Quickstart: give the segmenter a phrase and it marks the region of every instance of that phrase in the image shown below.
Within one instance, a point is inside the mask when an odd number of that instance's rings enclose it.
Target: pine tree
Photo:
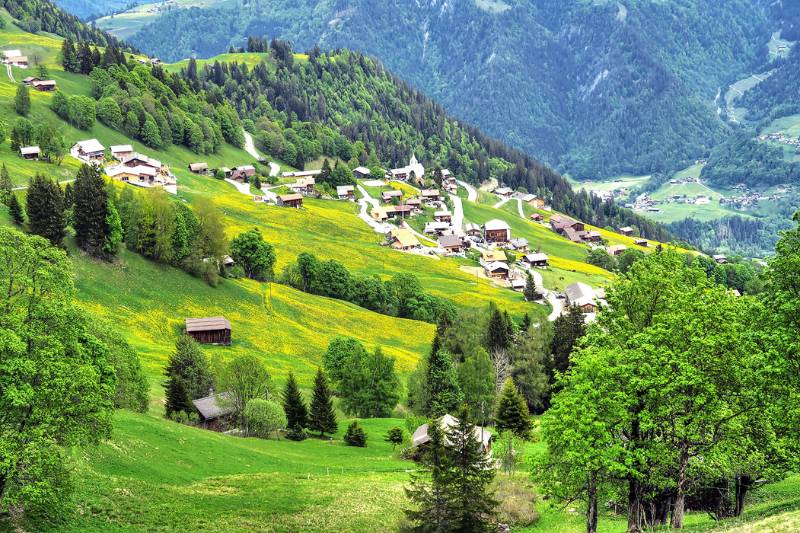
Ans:
[[[531,425],[530,415],[526,400],[519,392],[511,377],[505,383],[497,404],[495,415],[495,421],[498,432],[509,430],[519,437],[526,439],[530,437]]]
[[[451,356],[446,350],[441,349],[431,353],[427,363],[426,392],[425,396],[427,403],[425,411],[428,416],[437,417],[441,416],[456,409],[463,402],[463,395],[459,385],[455,366]]]
[[[316,374],[312,399],[310,407],[310,415],[308,423],[308,428],[314,431],[318,431],[321,438],[326,433],[335,433],[338,427],[332,401],[330,390],[328,386],[327,379],[321,368],[319,368]]]
[[[301,430],[307,427],[308,423],[308,411],[299,389],[297,382],[293,374],[290,371],[283,394],[283,407],[286,415],[288,428],[298,428]]]
[[[27,116],[29,113],[31,104],[28,86],[24,84],[19,84],[15,97],[15,111],[22,116]]]
[[[399,445],[403,443],[404,436],[402,428],[396,426],[389,429],[386,436],[385,436],[384,440],[392,444],[393,450]]]
[[[175,349],[165,369],[167,380],[164,384],[166,395],[165,411],[168,417],[177,412],[184,412],[190,415],[193,411],[192,400],[206,396],[213,389],[214,380],[205,357],[194,340],[184,333],[176,342]]]
[[[22,207],[16,195],[15,196],[12,192],[11,199],[9,202],[9,212],[13,222],[17,225],[22,226],[25,222],[25,215]]]
[[[47,238],[54,246],[62,246],[66,231],[66,220],[63,193],[56,182],[38,173],[31,181],[28,189],[26,209],[29,221],[29,228],[32,233]]]
[[[527,301],[533,301],[537,299],[537,290],[534,278],[530,272],[527,272],[527,278],[525,287],[523,293]]]
[[[493,304],[490,305],[490,319],[487,327],[486,340],[486,347],[491,355],[499,351],[507,349],[511,346],[512,336],[509,332],[514,330],[510,323],[510,318],[507,314],[502,312]]]
[[[412,531],[423,532],[443,532],[454,531],[454,520],[450,504],[451,499],[450,486],[445,483],[447,469],[450,468],[451,455],[445,445],[445,435],[439,424],[432,420],[428,422],[428,441],[420,459],[421,468],[411,473],[411,485],[405,489],[406,496],[414,504],[416,508],[404,510]]]
[[[0,202],[8,206],[13,194],[13,184],[10,177],[10,174],[5,163],[3,163],[0,169]]]
[[[83,164],[80,168],[73,186],[74,204],[74,227],[78,246],[91,255],[97,257],[104,257],[104,245],[109,237],[110,229],[108,225],[108,202],[107,193],[100,169],[93,165]]]
[[[553,358],[554,370],[561,372],[566,372],[570,365],[570,355],[577,342],[585,333],[584,317],[580,310],[575,305],[569,308],[568,313],[560,316],[553,323],[554,329],[551,344],[551,351]]]
[[[349,426],[343,438],[344,442],[349,446],[363,447],[367,447],[367,436],[363,428],[359,425],[357,421],[353,421]]]

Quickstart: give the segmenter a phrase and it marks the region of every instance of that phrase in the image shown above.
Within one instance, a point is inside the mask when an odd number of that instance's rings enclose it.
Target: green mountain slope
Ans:
[[[760,60],[770,36],[769,16],[755,1],[739,0],[722,3],[704,0],[677,3],[654,1],[618,2],[559,1],[513,2],[437,1],[420,4],[409,0],[387,3],[361,1],[323,2],[272,0],[229,8],[177,10],[165,14],[131,38],[133,43],[153,53],[175,60],[193,54],[208,56],[242,43],[250,35],[291,39],[298,49],[347,47],[376,56],[390,68],[440,102],[453,114],[481,127],[489,133],[547,161],[578,178],[659,171],[674,163],[697,159],[726,135],[712,102],[717,89],[729,79],[734,79]]]

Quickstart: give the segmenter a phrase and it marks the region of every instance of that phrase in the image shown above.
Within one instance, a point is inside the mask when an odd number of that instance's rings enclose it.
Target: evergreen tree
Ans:
[[[403,443],[404,436],[402,428],[396,426],[389,429],[386,436],[385,436],[384,440],[392,444],[393,450],[399,445]]]
[[[192,400],[206,396],[213,389],[214,380],[205,357],[192,337],[184,333],[176,342],[175,349],[165,369],[166,382],[164,386],[166,393],[166,399],[165,410],[168,417],[180,411],[190,414],[194,412]]]
[[[15,96],[15,109],[16,113],[22,116],[27,116],[29,113],[31,104],[28,86],[24,84],[19,84]]]
[[[490,319],[487,327],[486,340],[486,347],[491,355],[499,351],[507,349],[511,346],[513,334],[513,328],[510,318],[507,313],[502,312],[492,303],[490,307]]]
[[[426,391],[425,397],[427,402],[425,411],[428,416],[437,417],[441,416],[456,409],[463,402],[463,395],[458,383],[458,378],[453,360],[448,351],[440,349],[431,353],[427,362]]]
[[[299,389],[297,382],[293,374],[290,371],[283,394],[283,406],[287,420],[287,427],[292,428],[298,428],[301,430],[307,427],[308,423],[308,411]]]
[[[495,414],[495,421],[497,430],[502,433],[504,431],[509,430],[519,437],[526,439],[530,437],[531,425],[530,415],[527,404],[524,397],[520,394],[516,386],[510,377],[505,383],[502,391],[497,403],[497,408]]]
[[[534,278],[529,271],[527,274],[526,284],[523,293],[527,301],[533,301],[537,299],[537,290]]]
[[[15,224],[20,226],[24,225],[25,221],[25,215],[22,206],[19,201],[16,195],[12,193],[11,198],[8,205],[9,209],[9,213],[12,219]]]
[[[3,163],[0,169],[0,200],[3,204],[8,205],[13,194],[13,184],[10,177],[10,174],[5,163]]]
[[[458,366],[459,383],[470,412],[471,418],[484,425],[493,412],[496,393],[496,375],[494,366],[488,354],[484,349],[479,347],[476,352],[467,356],[462,364]]]
[[[123,239],[123,233],[121,219],[117,210],[113,202],[109,199],[108,201],[106,223],[107,233],[104,240],[102,249],[105,256],[109,258],[116,256],[118,252]]]
[[[553,323],[554,329],[551,344],[551,351],[553,358],[553,363],[554,369],[562,373],[566,371],[570,365],[570,356],[576,343],[585,333],[584,317],[579,308],[575,306],[571,306],[566,314],[559,316]]]
[[[450,491],[451,487],[443,481],[447,478],[447,471],[451,463],[450,453],[445,444],[445,435],[440,425],[431,419],[428,423],[428,441],[420,459],[421,468],[411,473],[411,485],[405,489],[406,496],[416,507],[404,511],[411,526],[411,530],[422,533],[434,532],[439,533],[454,531],[454,520],[450,506],[451,495]]]
[[[321,438],[326,433],[335,433],[338,427],[332,401],[331,394],[326,377],[321,368],[319,368],[316,374],[312,399],[310,407],[310,415],[308,423],[308,428],[314,431],[318,431]]]
[[[363,447],[367,447],[367,436],[362,426],[358,424],[358,421],[354,421],[349,425],[343,439],[347,446]]]
[[[63,193],[56,182],[38,173],[31,181],[28,189],[26,210],[28,215],[30,233],[46,237],[54,246],[62,246],[66,231],[66,218],[64,208],[64,200]]]
[[[113,228],[109,227],[108,199],[104,181],[99,168],[93,165],[83,164],[80,168],[73,186],[74,196],[74,227],[78,246],[91,255],[97,257],[103,257],[106,253],[103,248],[109,241]]]

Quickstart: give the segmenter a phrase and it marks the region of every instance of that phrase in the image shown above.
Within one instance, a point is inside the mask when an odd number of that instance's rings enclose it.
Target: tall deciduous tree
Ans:
[[[332,434],[336,432],[338,427],[331,396],[331,392],[328,386],[327,379],[321,368],[318,369],[315,379],[313,393],[310,409],[310,415],[308,423],[308,429],[319,432],[321,438],[326,433]]]
[[[10,174],[4,161],[0,170],[0,201],[4,204],[9,205],[13,191],[13,184],[11,180]]]
[[[29,221],[29,228],[32,233],[47,238],[54,246],[62,246],[66,231],[66,217],[64,209],[64,199],[63,192],[55,181],[38,173],[30,182],[27,193],[26,208]]]
[[[2,439],[0,470],[0,508],[14,508],[16,513],[70,514],[66,507],[71,485],[67,461],[73,447],[95,444],[110,435],[115,383],[114,372],[108,361],[108,347],[89,330],[88,321],[74,301],[75,293],[72,266],[64,252],[53,247],[43,238],[0,227],[0,281],[5,296],[0,301],[0,390],[0,432]]]
[[[274,275],[274,268],[276,257],[274,247],[263,239],[261,232],[256,227],[240,234],[231,241],[230,246],[231,255],[238,265],[242,267],[247,277],[255,280],[264,281],[272,279]]]
[[[79,247],[94,257],[103,257],[105,244],[110,231],[108,223],[108,199],[104,181],[99,167],[93,165],[83,164],[79,169],[73,188],[74,200],[74,227],[76,235],[76,241]]]
[[[489,356],[483,348],[478,348],[474,353],[467,356],[464,361],[458,368],[459,383],[472,419],[485,426],[493,411],[496,393],[496,380],[494,366]]]
[[[257,399],[268,400],[270,395],[271,377],[265,365],[259,358],[252,354],[242,354],[235,357],[223,367],[218,376],[218,388],[227,393],[232,407],[234,416],[241,420],[243,416],[244,410],[250,400]]]

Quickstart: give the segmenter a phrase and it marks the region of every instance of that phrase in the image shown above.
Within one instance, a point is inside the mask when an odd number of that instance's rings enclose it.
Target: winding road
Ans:
[[[16,83],[15,78],[14,79],[12,68],[10,64],[6,64],[7,75],[9,79],[12,83]]]
[[[476,203],[478,198],[478,194],[476,189],[471,185],[464,181],[456,180],[456,182],[459,186],[464,187],[468,194],[468,200],[471,202]]]
[[[524,214],[522,199],[518,198],[517,197],[518,211],[518,212],[521,218],[526,219],[525,212]]]
[[[462,232],[464,223],[464,216],[463,203],[461,198],[456,195],[451,194],[450,197],[453,203],[452,224],[453,228],[458,232]]]
[[[265,158],[260,154],[259,154],[255,147],[253,139],[251,134],[245,130],[243,130],[245,142],[244,148],[247,153],[259,161],[263,160]],[[270,168],[270,177],[274,177],[277,176],[280,170],[280,166],[272,161],[269,161],[268,164]]]
[[[377,208],[380,204],[378,200],[372,197],[366,189],[358,183],[357,188],[362,196],[358,201],[360,208],[359,217],[371,227],[376,233],[387,234],[391,229],[391,225],[379,222],[375,220],[370,216],[369,209],[370,206]]]

